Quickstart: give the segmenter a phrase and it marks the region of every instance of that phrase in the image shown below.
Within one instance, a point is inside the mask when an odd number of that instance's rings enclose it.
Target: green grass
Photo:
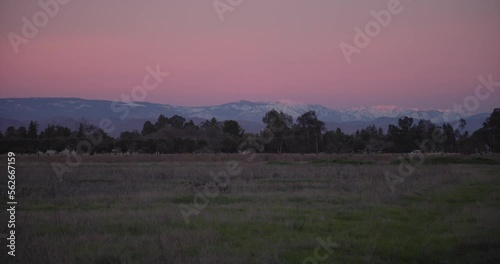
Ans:
[[[455,165],[461,164],[470,165],[500,165],[500,161],[481,157],[471,158],[455,157],[445,156],[441,157],[423,156],[425,157],[424,161],[424,165],[446,165],[450,164]],[[391,162],[392,165],[400,165],[402,160],[398,159]],[[403,160],[411,164],[410,159],[406,156]],[[418,158],[415,158],[415,162],[419,162]]]
[[[462,164],[481,165],[500,165],[500,162],[490,159],[481,157],[462,159],[458,158],[448,157],[434,157],[436,158],[432,158],[426,159],[425,164],[433,165],[444,164]]]
[[[191,203],[193,200],[195,196],[194,194],[191,194],[187,195],[183,195],[176,197],[172,199],[172,203],[176,204]]]
[[[242,173],[230,178],[231,192],[209,197],[206,207],[190,217],[190,222],[186,223],[178,207],[182,204],[192,206],[195,197],[205,190],[194,191],[191,183],[208,179],[208,170],[201,165],[190,167],[185,165],[155,166],[145,170],[123,162],[121,174],[116,172],[116,165],[85,166],[65,176],[73,182],[85,183],[78,186],[66,181],[60,185],[53,185],[50,165],[19,167],[18,173],[23,176],[21,184],[26,190],[31,186],[37,190],[23,196],[17,218],[22,229],[17,240],[20,245],[18,260],[24,263],[302,263],[305,258],[314,256],[314,250],[319,244],[317,239],[330,240],[339,245],[323,263],[498,263],[500,259],[500,197],[500,172],[490,165],[496,159],[446,157],[424,168],[419,168],[403,182],[395,185],[395,193],[391,192],[384,178],[384,170],[394,170],[394,166],[386,163],[374,166],[370,156],[355,162],[344,158],[301,162],[294,160],[287,163],[242,163]],[[461,162],[460,169],[450,171],[450,162]],[[168,179],[158,177],[168,169]],[[0,263],[5,263],[0,255]]]
[[[340,160],[319,160],[311,161],[310,164],[317,165],[368,165],[377,164],[373,161],[357,160],[344,160],[338,159]]]
[[[283,165],[287,166],[289,165],[293,165],[294,163],[286,161],[268,161],[267,164],[270,165]]]
[[[92,183],[111,183],[115,182],[113,180],[105,179],[82,179],[78,181],[79,184]]]
[[[332,165],[367,165],[376,164],[376,162],[367,160],[352,160],[338,159],[334,159],[332,160],[315,160],[307,162],[307,164],[322,166],[321,165],[327,166]],[[265,164],[272,165],[280,165],[284,166],[297,165],[302,165],[305,163],[301,162],[277,161],[269,161]]]

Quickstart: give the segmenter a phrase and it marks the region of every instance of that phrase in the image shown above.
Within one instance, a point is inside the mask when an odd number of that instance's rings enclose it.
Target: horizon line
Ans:
[[[191,106],[187,105],[180,105],[165,103],[160,103],[145,101],[134,101],[126,102],[108,99],[93,99],[78,97],[45,97],[35,96],[33,97],[0,97],[0,100],[30,99],[74,99],[90,101],[100,101],[119,102],[124,104],[141,103],[172,106],[179,107],[199,108],[220,106],[230,104],[244,102],[264,104],[275,103],[282,103],[287,102],[294,103],[306,106],[318,106],[330,109],[331,110],[344,111],[348,110],[365,109],[373,108],[378,107],[392,107],[401,109],[405,110],[424,111],[438,111],[443,112],[454,111],[450,108],[448,109],[436,108],[424,108],[406,107],[393,104],[379,104],[368,106],[357,106],[346,108],[333,108],[316,103],[305,103],[297,101],[290,99],[283,98],[278,100],[268,100],[270,101],[258,100],[254,101],[246,99],[242,99],[213,105]],[[491,112],[498,108],[499,107],[492,107]],[[488,112],[480,112],[477,114],[484,113],[490,113]]]

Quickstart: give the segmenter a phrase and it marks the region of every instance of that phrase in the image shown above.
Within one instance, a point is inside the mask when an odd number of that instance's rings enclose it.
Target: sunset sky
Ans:
[[[220,20],[211,0],[73,0],[64,5],[59,5],[60,9],[36,35],[20,46],[17,55],[8,37],[9,31],[22,36],[23,16],[32,21],[34,14],[43,10],[36,0],[8,0],[0,2],[0,97],[75,97],[112,100],[119,99],[121,94],[130,94],[133,87],[141,84],[147,66],[155,67],[158,63],[161,69],[171,74],[158,88],[148,92],[146,101],[160,103],[191,106],[212,105],[242,100],[271,101],[282,99],[321,104],[335,109],[386,104],[408,107],[449,109],[456,103],[462,103],[465,97],[473,95],[480,75],[487,76],[492,73],[493,80],[500,82],[500,0],[421,0],[415,1],[401,0],[402,13],[393,14],[389,25],[381,30],[361,52],[352,56],[352,62],[348,64],[339,46],[342,41],[354,45],[354,27],[364,28],[366,23],[374,20],[369,11],[387,9],[388,0],[373,1],[321,0],[244,0],[231,12],[223,13],[224,21]],[[487,112],[500,105],[499,86],[489,99],[481,102],[479,111]]]

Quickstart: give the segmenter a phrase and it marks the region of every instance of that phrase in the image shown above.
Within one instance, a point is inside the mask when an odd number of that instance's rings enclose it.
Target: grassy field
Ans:
[[[0,263],[78,263],[500,263],[500,156],[464,156],[458,155],[426,156],[424,163],[391,190],[385,178],[385,172],[397,173],[401,159],[392,154],[352,155],[261,155],[250,161],[244,155],[163,155],[123,157],[111,156],[83,156],[83,162],[58,180],[51,166],[52,161],[64,162],[64,157],[18,157],[16,162],[17,172],[17,245],[15,258],[8,257],[3,239]],[[6,204],[6,178],[0,182],[2,207]],[[211,178],[211,172],[221,176],[225,171],[233,175],[222,185],[222,178]],[[183,208],[194,208],[198,213],[183,217]],[[3,213],[0,234],[6,227],[7,217]]]

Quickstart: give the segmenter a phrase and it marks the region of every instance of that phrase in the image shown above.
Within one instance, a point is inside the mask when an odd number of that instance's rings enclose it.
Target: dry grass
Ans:
[[[500,260],[500,231],[498,225],[500,221],[500,170],[498,165],[452,164],[422,165],[391,193],[384,176],[385,171],[396,172],[398,167],[393,164],[398,155],[284,155],[262,154],[249,163],[244,155],[148,155],[129,157],[105,156],[89,156],[59,183],[49,164],[54,161],[64,161],[64,157],[18,157],[17,183],[19,234],[16,261],[20,263],[301,263],[304,258],[312,256],[317,245],[316,238],[329,236],[340,246],[324,263],[451,263],[490,262]],[[241,173],[230,178],[230,189],[209,200],[208,206],[186,224],[178,207],[181,204],[192,203],[196,194],[206,191],[211,181],[209,172],[224,171],[228,160],[237,160],[242,168]],[[458,157],[464,163],[473,157]],[[489,156],[490,160],[499,161],[499,156]],[[2,252],[0,262],[5,263],[6,256]],[[2,205],[6,198],[2,192]]]

